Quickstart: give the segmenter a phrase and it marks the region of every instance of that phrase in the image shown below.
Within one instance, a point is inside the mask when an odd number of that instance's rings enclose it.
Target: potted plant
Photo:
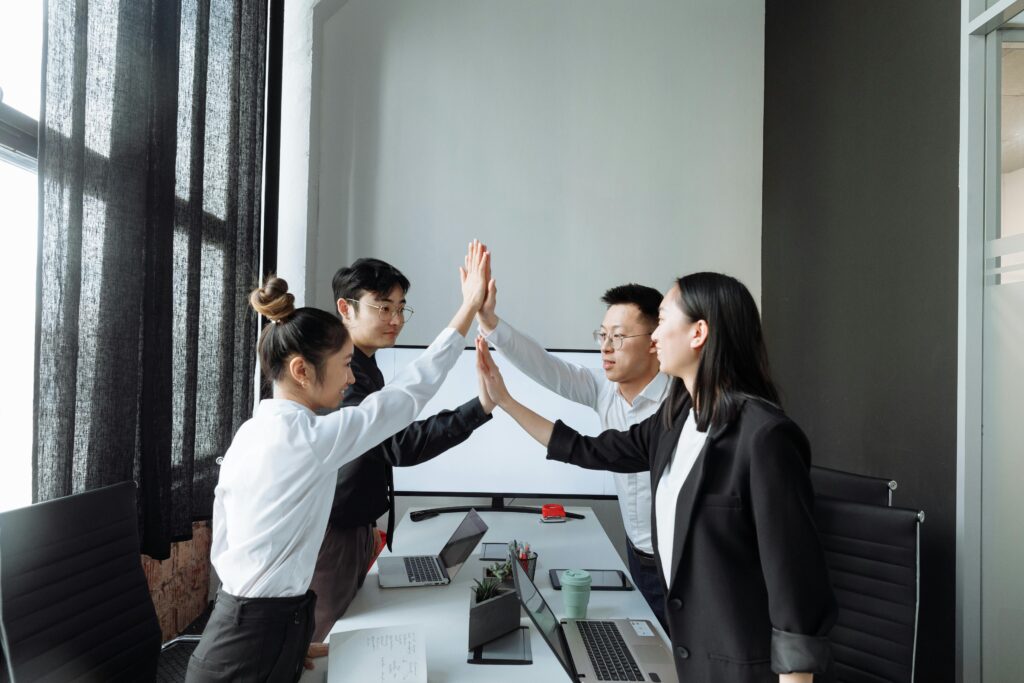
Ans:
[[[482,581],[474,579],[475,585],[471,590],[471,597],[469,615],[468,648],[473,650],[518,628],[520,621],[520,606],[518,598],[514,590],[510,590],[497,579],[487,578]]]
[[[501,584],[511,587],[515,585],[512,576],[512,564],[513,558],[519,562],[530,578],[534,579],[537,561],[537,553],[530,550],[529,544],[521,544],[514,540],[509,545],[508,559],[503,562],[497,562],[484,569],[484,577],[497,579]]]
[[[503,562],[496,562],[489,567],[484,567],[484,581],[494,581],[503,587],[510,588],[514,587],[511,564],[507,560]]]

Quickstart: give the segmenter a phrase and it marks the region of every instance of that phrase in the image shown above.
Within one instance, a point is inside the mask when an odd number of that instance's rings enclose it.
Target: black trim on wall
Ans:
[[[268,25],[266,107],[266,120],[263,211],[263,239],[262,248],[263,276],[276,271],[278,248],[280,168],[282,79],[283,59],[284,0],[269,0]]]
[[[282,99],[284,0],[269,0],[268,26],[266,105],[266,127],[264,141],[265,157],[264,172],[262,263],[261,285],[268,275],[276,272],[278,255],[280,167],[281,145],[281,103]],[[272,386],[260,373],[259,384],[260,400],[272,397]],[[261,315],[258,326],[261,330],[269,321]]]

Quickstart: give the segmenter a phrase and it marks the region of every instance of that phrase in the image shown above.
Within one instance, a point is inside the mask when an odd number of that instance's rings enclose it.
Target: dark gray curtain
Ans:
[[[40,123],[39,168],[41,215],[33,496],[37,502],[129,479],[138,481],[142,552],[166,559],[171,541],[190,537],[192,520],[211,516],[217,462],[253,406],[256,320],[247,307],[247,293],[258,281],[267,0],[49,0],[46,12],[43,113]]]

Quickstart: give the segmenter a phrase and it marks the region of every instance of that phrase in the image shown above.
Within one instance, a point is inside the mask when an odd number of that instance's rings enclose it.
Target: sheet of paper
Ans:
[[[329,647],[328,682],[335,683],[427,683],[427,672],[425,646],[425,630],[421,625],[367,629],[331,635]]]

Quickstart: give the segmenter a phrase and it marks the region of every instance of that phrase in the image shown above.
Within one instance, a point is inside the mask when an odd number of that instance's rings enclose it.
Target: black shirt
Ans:
[[[422,463],[465,441],[475,429],[492,418],[484,412],[477,397],[453,410],[445,410],[427,419],[415,422],[339,470],[336,489],[330,517],[331,523],[340,528],[350,528],[371,524],[385,512],[389,512],[388,531],[388,546],[392,542],[394,521],[393,466],[404,467]],[[351,366],[356,381],[346,392],[342,407],[358,405],[370,394],[384,387],[385,382],[374,358],[355,348]]]

